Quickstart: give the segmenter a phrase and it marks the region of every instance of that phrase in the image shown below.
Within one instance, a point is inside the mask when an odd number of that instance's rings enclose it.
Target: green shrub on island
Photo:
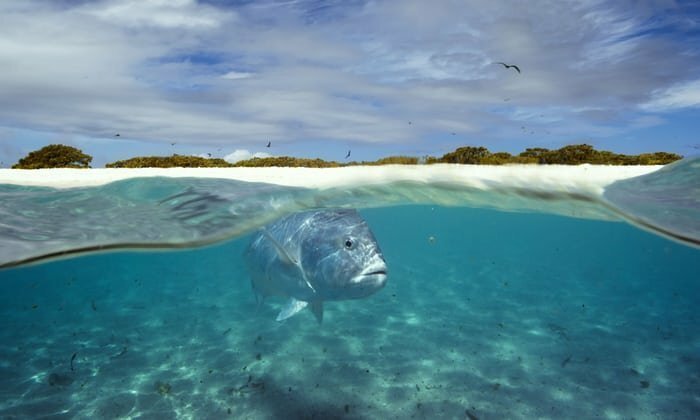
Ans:
[[[484,147],[462,147],[444,155],[437,160],[443,163],[480,164],[496,165],[521,163],[553,164],[572,165],[587,164],[610,165],[664,165],[683,158],[681,156],[673,153],[661,152],[632,155],[617,154],[609,151],[599,151],[587,144],[569,145],[556,150],[551,150],[543,148],[528,148],[517,156],[513,156],[505,152],[492,153]]]
[[[13,165],[11,169],[31,169],[54,168],[90,168],[89,164],[92,160],[92,157],[73,147],[60,144],[50,144],[38,150],[30,152],[27,156],[19,160],[17,164]]]
[[[344,166],[339,163],[334,161],[327,161],[320,159],[297,158],[286,156],[275,157],[253,158],[237,162],[232,166],[241,167],[301,167],[322,168],[337,167]]]
[[[161,157],[157,156],[141,157],[137,157],[125,160],[116,161],[105,165],[108,168],[163,168],[180,167],[191,168],[214,167],[232,167],[233,165],[220,158],[206,158],[195,156],[185,156],[175,154],[171,156]]]
[[[551,150],[544,148],[528,148],[516,156],[506,152],[491,153],[486,147],[463,146],[440,157],[424,156],[420,157],[402,156],[391,156],[372,161],[352,162],[342,163],[318,159],[298,158],[287,156],[256,158],[241,161],[231,164],[219,158],[208,158],[184,155],[137,157],[105,164],[106,168],[167,168],[176,167],[191,168],[214,167],[296,167],[327,168],[364,165],[368,166],[394,164],[409,165],[442,163],[487,165],[522,164],[552,164],[575,165],[581,164],[616,165],[664,165],[682,159],[680,155],[664,152],[646,153],[638,155],[617,154],[609,151],[597,151],[589,144],[567,145],[559,149]],[[62,145],[50,145],[30,153],[11,168],[16,169],[65,168],[89,168],[92,157],[73,147]]]
[[[476,147],[466,146],[455,149],[455,151],[444,154],[439,162],[446,163],[475,164],[480,164],[482,160],[492,154],[484,147]]]
[[[664,165],[683,158],[682,156],[675,154],[663,152],[649,153],[637,155],[630,155],[618,154],[608,151],[601,151],[595,150],[592,146],[585,144],[575,145],[566,146],[556,150],[538,149],[539,153],[538,159],[540,163],[547,164],[554,164],[575,165],[587,163],[589,164],[610,165]]]
[[[375,161],[350,162],[346,164],[346,166],[365,165],[373,166],[376,165],[414,165],[419,164],[419,158],[415,157],[407,156],[388,156],[390,157],[381,158]]]

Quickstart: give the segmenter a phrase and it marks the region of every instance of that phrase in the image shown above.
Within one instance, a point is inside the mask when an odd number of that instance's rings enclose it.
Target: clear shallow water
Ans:
[[[421,205],[361,209],[383,249],[390,269],[388,287],[364,300],[328,303],[321,327],[307,310],[283,323],[274,322],[281,301],[273,299],[257,309],[241,259],[248,235],[207,247],[163,252],[115,252],[0,270],[0,416],[11,418],[174,418],[465,418],[467,414],[481,418],[695,418],[700,409],[700,251],[622,223],[570,218],[552,215]]]

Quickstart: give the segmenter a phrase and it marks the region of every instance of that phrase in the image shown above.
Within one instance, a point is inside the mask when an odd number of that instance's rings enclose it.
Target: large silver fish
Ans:
[[[261,229],[253,238],[245,254],[246,262],[251,275],[252,287],[259,302],[267,296],[281,296],[288,299],[276,319],[281,322],[309,306],[320,323],[323,316],[323,301],[334,300],[359,299],[373,294],[385,285],[387,278],[387,266],[376,240],[368,225],[354,209],[324,209],[296,213],[281,219]]]

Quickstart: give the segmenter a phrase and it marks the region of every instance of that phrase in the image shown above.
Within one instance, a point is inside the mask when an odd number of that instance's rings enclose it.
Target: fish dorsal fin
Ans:
[[[275,321],[282,321],[287,319],[291,317],[306,307],[308,303],[304,301],[300,301],[294,298],[290,298],[284,306],[278,315]]]
[[[275,248],[280,259],[284,263],[293,265],[297,267],[303,279],[308,287],[315,293],[316,291],[315,289],[309,281],[303,268],[298,260],[288,253],[287,249],[280,244],[267,230],[263,228],[262,231],[266,238],[268,238]]]
[[[320,300],[316,300],[311,303],[311,304],[310,308],[313,313],[315,316],[319,324],[321,324],[323,319],[323,302]]]

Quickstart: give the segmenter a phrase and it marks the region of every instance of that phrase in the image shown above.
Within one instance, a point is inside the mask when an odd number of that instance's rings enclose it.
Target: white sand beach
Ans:
[[[501,166],[475,165],[434,164],[417,166],[411,165],[357,166],[337,168],[191,168],[85,169],[49,169],[27,170],[0,169],[0,184],[8,184],[62,188],[102,185],[114,181],[140,177],[183,177],[218,178],[320,189],[390,183],[403,181],[433,183],[448,183],[474,189],[525,188],[551,192],[580,193],[588,195],[600,195],[605,186],[617,181],[650,173],[657,170],[663,166],[609,166],[584,164],[576,166],[558,165],[505,165]]]

